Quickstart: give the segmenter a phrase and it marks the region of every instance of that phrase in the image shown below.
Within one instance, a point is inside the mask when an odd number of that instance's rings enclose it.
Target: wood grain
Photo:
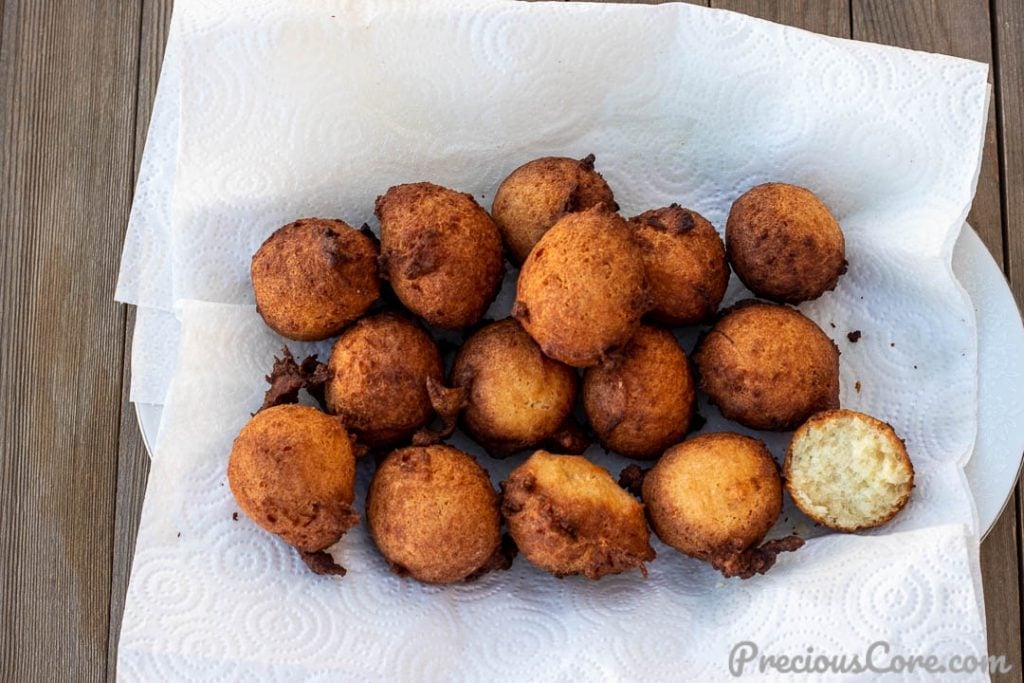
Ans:
[[[1019,0],[995,0],[993,24],[997,49],[997,67],[998,83],[996,101],[1001,132],[1001,163],[1004,183],[1003,210],[1005,221],[1007,268],[1018,305],[1024,307],[1024,4]]]
[[[932,2],[925,0],[907,0],[899,2],[882,2],[875,0],[852,0],[854,38],[915,49],[946,53],[992,64],[993,53],[989,9],[985,3]],[[1006,559],[1018,557],[1020,517],[1016,505],[1010,504],[982,544],[981,552],[989,650],[992,655],[1005,655],[1015,668],[1010,676],[1001,678],[1019,680],[1021,669],[1021,640],[1020,563]],[[977,193],[968,221],[978,232],[998,263],[1005,265],[1003,257],[1004,236],[1000,165],[999,128],[996,124],[996,107],[991,105]]]
[[[1008,675],[993,674],[992,679],[998,681],[1020,680],[1022,662],[1021,657],[1020,564],[1008,558],[1017,558],[1019,543],[1019,518],[1017,504],[1018,497],[1015,491],[1005,509],[981,545],[980,557],[986,612],[988,646],[990,655],[1005,655],[1007,663],[1013,665],[1013,671]]]
[[[997,116],[1000,132],[1000,163],[1003,182],[1002,205],[1004,226],[1006,268],[1018,306],[1024,305],[1024,42],[1021,37],[1024,33],[1024,4],[1018,0],[994,0],[992,29],[996,55],[996,85],[995,92]],[[1015,505],[1018,521],[1016,531],[1018,568],[1024,567],[1024,544],[1022,540],[1021,524],[1024,520],[1024,485],[1018,483]],[[1008,562],[1007,557],[1001,557],[999,561]],[[1003,595],[998,595],[996,599],[1005,599]]]
[[[123,362],[123,375],[126,379],[122,389],[122,410],[120,414],[120,434],[117,458],[115,513],[113,523],[113,550],[109,589],[108,636],[106,667],[106,677],[108,681],[116,680],[117,649],[128,584],[150,462],[140,431],[134,408],[129,401],[130,383],[126,380],[130,375],[130,341],[135,319],[135,307],[130,307],[127,318],[125,352]]]
[[[4,638],[0,658],[0,678],[7,680],[95,680],[105,676],[119,416],[123,352],[124,313],[112,300],[123,229],[130,201],[138,42],[139,8],[135,3],[5,0],[0,92],[3,150],[0,183],[0,353],[4,370],[0,380],[0,577]]]
[[[5,18],[5,0],[0,0],[0,53],[2,53],[3,45],[4,27],[6,23]]]
[[[847,0],[712,0],[711,7],[741,12],[748,15],[836,37],[849,38],[851,34],[850,19],[850,6]]]
[[[111,570],[110,601],[108,626],[107,679],[113,682],[116,678],[117,648],[138,527],[150,463],[140,431],[134,408],[129,401],[131,345],[135,319],[135,307],[128,307],[122,373],[125,379],[122,389],[117,466],[113,559]],[[141,17],[136,117],[135,124],[133,185],[137,181],[171,19],[173,0],[143,0]]]

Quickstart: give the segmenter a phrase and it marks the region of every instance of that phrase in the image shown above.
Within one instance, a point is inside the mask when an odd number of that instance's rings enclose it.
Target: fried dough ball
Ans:
[[[844,235],[836,219],[818,197],[805,188],[782,183],[766,183],[752,188],[737,199],[731,208],[726,227],[726,245],[729,260],[741,281],[756,295],[782,303],[797,303],[817,298],[825,292],[834,289],[839,278],[846,270]]]
[[[697,213],[673,204],[664,208],[652,210],[630,219],[636,241],[640,246],[651,295],[652,308],[650,316],[657,321],[676,326],[696,324],[712,317],[723,299],[729,280],[729,267],[727,263],[724,244],[711,223]]]
[[[809,517],[822,524],[837,530],[850,532],[878,526],[890,520],[906,505],[914,485],[914,470],[904,445],[891,426],[865,414],[849,410],[831,410],[814,415],[795,432],[785,458],[784,469],[787,489],[797,506]]]
[[[774,564],[776,552],[795,549],[802,545],[802,539],[791,537],[756,547],[775,523],[782,510],[782,485],[776,464],[762,442],[735,433],[712,433],[698,436],[670,448],[643,479],[642,495],[652,527],[662,541],[683,553],[710,563],[727,577],[736,576],[748,578],[755,573],[763,573]]]
[[[450,329],[462,328],[478,321],[498,292],[504,272],[501,238],[495,223],[471,196],[429,183],[415,183],[392,187],[376,201],[376,214],[380,222],[383,271],[398,298],[406,308],[432,325]]]
[[[699,344],[693,356],[700,378],[700,387],[726,418],[756,429],[783,431],[794,428],[815,412],[839,407],[839,352],[835,345],[815,323],[790,307],[746,300],[734,307],[711,328]]]
[[[378,248],[373,238],[354,229],[340,220],[312,218],[295,221],[277,230],[262,245],[252,258],[251,277],[258,311],[268,326],[284,337],[296,340],[321,340],[332,336],[364,313],[380,295],[377,267]]]
[[[370,447],[388,446],[404,441],[431,419],[434,412],[426,384],[432,380],[440,386],[443,382],[443,365],[437,348],[430,336],[415,322],[395,313],[383,313],[362,319],[346,331],[335,343],[328,364],[330,376],[325,388],[325,397],[329,411],[341,417],[346,427],[355,434],[360,443]]]
[[[463,427],[475,440],[494,454],[503,455],[534,446],[551,437],[563,427],[569,417],[577,393],[577,378],[574,370],[544,355],[540,348],[514,319],[505,319],[482,328],[470,337],[459,350],[452,368],[452,385],[468,389],[468,399],[462,418]]]
[[[559,157],[544,157],[529,162],[514,170],[500,185],[493,201],[491,213],[501,232],[512,260],[517,264],[523,263],[533,247],[548,230],[565,214],[585,210],[602,203],[612,210],[618,210],[611,190],[601,175],[594,170],[594,154],[581,160]]]
[[[328,548],[359,520],[352,507],[354,496],[355,457],[349,435],[337,420],[312,407],[291,404],[273,407],[257,413],[243,428],[233,443],[227,471],[230,488],[241,510],[258,525],[302,551],[312,552]]]
[[[643,505],[619,487],[606,470],[579,456],[553,454],[540,450],[511,472],[504,486],[502,509],[512,537],[527,559],[535,565],[559,577],[577,573],[592,580],[638,567],[646,576],[645,562],[653,560],[655,556],[645,518]]]
[[[686,355],[670,332],[647,325],[641,327],[618,357],[586,370],[583,382],[583,404],[588,420],[604,446],[625,456],[640,459],[657,458],[666,447],[679,441],[686,432],[695,406],[695,389]]]
[[[603,361],[612,353],[622,348],[634,334],[648,308],[648,292],[640,252],[625,221],[602,206],[566,215],[541,238],[524,263],[518,279],[516,298],[512,313],[548,356],[574,367],[587,367]]]
[[[396,573],[410,576],[422,582],[440,584],[460,581],[475,573],[500,551],[501,541],[498,499],[486,471],[469,455],[445,444],[394,450],[378,467],[369,489],[366,508],[368,526],[375,542]]]

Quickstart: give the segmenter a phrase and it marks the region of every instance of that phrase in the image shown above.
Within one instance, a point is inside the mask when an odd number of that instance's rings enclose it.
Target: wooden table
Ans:
[[[92,680],[114,677],[118,633],[148,465],[133,408],[127,401],[133,310],[112,301],[122,242],[168,29],[172,0],[0,0],[0,341],[0,680]],[[1009,277],[1019,304],[1024,297],[1024,0],[712,0],[711,4],[827,34],[950,54],[993,64],[993,96],[980,181],[970,220]],[[990,650],[1014,663],[1013,680],[1021,677],[1021,490],[1014,497],[981,548]]]

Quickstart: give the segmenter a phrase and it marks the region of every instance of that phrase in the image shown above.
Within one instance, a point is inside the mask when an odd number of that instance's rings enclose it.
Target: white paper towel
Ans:
[[[122,262],[117,299],[168,311],[178,297],[234,303],[252,302],[247,270],[251,254],[273,229],[299,216],[333,215],[357,224],[372,219],[373,199],[394,183],[427,179],[471,192],[487,207],[499,180],[515,166],[538,154],[595,154],[627,215],[675,201],[700,211],[721,229],[731,200],[757,181],[786,180],[814,188],[839,216],[855,254],[859,243],[919,260],[947,256],[973,194],[985,120],[987,66],[959,59],[829,38],[729,13],[686,5],[636,6],[465,1],[448,3],[182,0],[177,6]],[[141,368],[133,376],[133,395],[149,377]]]
[[[186,2],[179,1],[170,24],[158,86],[132,205],[115,296],[118,301],[138,304],[133,335],[130,389],[130,401],[163,405],[175,365],[180,334],[179,324],[173,312],[173,295],[171,255],[171,215],[178,155],[181,108],[180,92],[182,75],[181,45],[183,36],[179,17],[187,13]]]
[[[931,255],[949,251],[953,239],[934,241],[934,234],[957,226],[972,197],[987,98],[986,65],[954,58],[829,38],[729,13],[687,5],[643,6],[490,2],[408,3],[250,1],[243,3],[191,0],[178,8],[182,45],[169,42],[169,77],[179,53],[185,77],[159,90],[169,103],[180,87],[180,135],[173,135],[175,116],[159,117],[151,131],[153,171],[164,175],[176,141],[181,141],[173,183],[172,288],[150,283],[152,268],[138,244],[167,227],[165,199],[142,193],[125,256],[118,296],[131,303],[166,309],[179,297],[238,303],[251,302],[247,271],[250,254],[272,230],[299,215],[336,215],[356,224],[372,219],[373,199],[393,183],[430,178],[488,199],[502,177],[521,162],[540,154],[593,152],[627,214],[679,200],[721,225],[731,200],[757,181],[785,179],[816,189],[853,237],[882,234],[887,249]]]
[[[181,94],[182,66],[181,46],[184,37],[179,17],[188,13],[188,0],[178,1],[170,24],[161,71],[134,195],[115,294],[115,300],[135,304],[141,307],[170,312],[174,302],[171,258],[172,206],[179,148],[179,134],[182,109]],[[136,390],[134,361],[132,392]]]
[[[834,535],[813,539],[802,550],[782,555],[775,569],[748,581],[726,580],[708,567],[655,542],[658,554],[645,581],[637,571],[592,582],[577,578],[557,580],[518,557],[511,571],[492,574],[473,584],[430,588],[392,575],[362,525],[349,532],[332,551],[350,573],[340,579],[313,576],[287,545],[253,525],[237,508],[225,480],[231,440],[259,404],[264,386],[260,378],[279,342],[250,307],[186,302],[182,309],[183,341],[180,367],[173,380],[145,500],[119,648],[119,674],[123,680],[297,680],[671,680],[728,678],[729,651],[738,641],[754,641],[763,653],[804,654],[808,646],[823,654],[862,654],[873,641],[888,641],[894,654],[977,655],[986,653],[976,539],[964,525],[930,526],[900,533],[914,515],[900,516],[883,537]],[[373,462],[360,462],[356,506],[361,509]],[[521,459],[499,461],[480,456],[496,481]],[[594,448],[591,458],[617,472],[627,461]],[[944,466],[927,459],[917,464],[926,481]],[[298,345],[297,351],[328,351],[328,343]],[[922,504],[916,491],[908,512]],[[467,440],[455,444],[479,453]]]
[[[131,402],[162,405],[165,401],[169,385],[173,376],[178,354],[178,347],[180,339],[180,324],[174,312],[149,307],[139,306],[136,310],[136,314],[131,353],[131,373],[130,398]]]
[[[123,678],[323,677],[392,678],[413,672],[424,678],[724,678],[727,644],[742,638],[793,649],[866,646],[873,633],[903,652],[985,652],[973,507],[963,476],[978,419],[974,316],[949,267],[952,245],[974,193],[987,103],[985,64],[831,39],[727,13],[679,4],[655,7],[484,2],[426,3],[179,0],[124,254],[117,298],[141,305],[133,355],[133,399],[162,397],[166,378],[173,378],[146,501],[121,640],[120,671]],[[721,229],[732,198],[758,181],[781,180],[810,186],[834,209],[847,235],[850,269],[836,291],[802,307],[842,349],[842,404],[886,418],[906,439],[919,476],[910,506],[875,537],[822,537],[751,582],[722,581],[705,567],[661,547],[648,582],[630,574],[591,584],[542,576],[520,558],[513,570],[466,587],[428,588],[390,576],[360,528],[343,540],[338,555],[351,573],[339,582],[312,577],[284,546],[243,519],[236,523],[223,472],[231,439],[259,402],[263,376],[282,341],[262,326],[250,307],[184,303],[182,342],[169,312],[182,297],[246,305],[250,254],[275,227],[303,215],[337,216],[355,224],[371,219],[373,198],[394,183],[427,179],[474,193],[486,208],[500,178],[525,160],[545,154],[595,154],[626,215],[675,201],[700,211]],[[727,426],[705,405],[710,430]],[[624,461],[599,454],[594,459],[617,470]],[[514,464],[486,462],[496,478]],[[769,444],[778,455],[787,437],[771,434]],[[509,301],[500,298],[493,310],[503,316]],[[729,300],[744,295],[734,280]]]

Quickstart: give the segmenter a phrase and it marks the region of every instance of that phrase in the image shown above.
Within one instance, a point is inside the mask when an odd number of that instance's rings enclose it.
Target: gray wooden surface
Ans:
[[[118,631],[148,464],[132,408],[127,399],[133,311],[112,301],[118,261],[169,22],[172,0],[0,0],[0,607],[0,681],[113,679]],[[1018,0],[710,0],[713,5],[828,34],[962,56],[993,64],[994,96],[978,194],[969,219],[1009,277],[1018,302],[1024,301],[1024,2]],[[1019,489],[981,549],[991,653],[1005,654],[1016,669],[1007,679],[1021,680],[1021,526],[1024,503]]]

